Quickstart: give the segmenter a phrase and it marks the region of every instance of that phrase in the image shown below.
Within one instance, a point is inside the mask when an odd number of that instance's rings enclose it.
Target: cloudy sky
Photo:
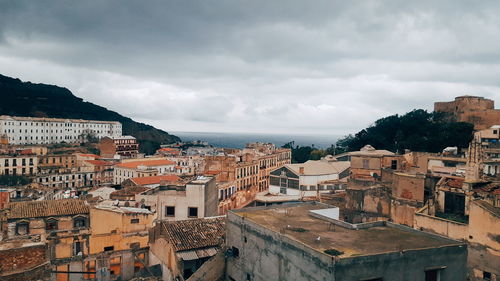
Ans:
[[[341,135],[358,131],[381,117],[418,108],[432,109],[433,102],[450,100],[459,95],[471,94],[500,100],[500,1],[375,1],[218,0],[132,1],[18,1],[0,0],[0,73],[27,81],[54,84],[69,88],[75,95],[123,114],[169,131],[193,131],[332,134]]]

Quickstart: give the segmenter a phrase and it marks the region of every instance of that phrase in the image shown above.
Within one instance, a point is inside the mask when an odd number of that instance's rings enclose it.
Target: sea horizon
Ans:
[[[173,131],[169,133],[176,135],[184,142],[201,140],[199,141],[206,141],[211,145],[215,147],[236,148],[244,148],[246,143],[253,142],[261,142],[272,143],[279,147],[294,140],[294,146],[313,146],[317,148],[325,149],[336,143],[337,140],[344,137],[340,135],[318,134],[298,134],[262,133],[240,133],[218,132],[189,132]]]

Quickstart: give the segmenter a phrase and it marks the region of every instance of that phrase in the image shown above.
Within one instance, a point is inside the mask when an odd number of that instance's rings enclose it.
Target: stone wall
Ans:
[[[209,260],[204,263],[191,277],[185,281],[213,281],[222,280],[225,274],[225,260],[224,251],[220,250],[222,251],[219,252]]]
[[[48,261],[47,256],[47,250],[46,245],[40,245],[38,246],[26,247],[7,250],[0,251],[0,273],[4,274],[9,272],[24,271],[38,266]]]
[[[500,110],[494,109],[494,101],[482,97],[464,96],[455,98],[455,101],[449,102],[436,102],[434,106],[434,111],[447,113],[454,117],[456,121],[466,122],[474,124],[474,128],[477,130],[485,129],[498,124],[500,117]]]

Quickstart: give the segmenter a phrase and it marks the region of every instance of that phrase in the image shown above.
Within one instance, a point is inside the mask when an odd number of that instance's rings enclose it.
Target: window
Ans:
[[[486,281],[491,281],[492,279],[492,274],[489,272],[483,272],[483,280]]]
[[[114,246],[107,246],[109,247],[104,247],[104,251],[113,251],[114,250]]]
[[[369,159],[364,159],[362,160],[363,168],[364,169],[369,169]]]
[[[19,235],[25,235],[29,234],[29,223],[27,222],[20,222],[16,224],[16,234]]]
[[[425,281],[440,281],[440,269],[434,269],[430,270],[426,270],[425,273]]]
[[[239,250],[238,248],[233,246],[231,249],[232,256],[236,258],[240,257],[239,256]]]
[[[139,219],[135,218],[136,219],[131,219],[131,224],[135,224],[139,223]]]
[[[198,217],[198,208],[196,207],[189,207],[188,210],[188,216],[191,217]]]
[[[57,230],[58,226],[58,221],[54,219],[48,219],[45,223],[45,227],[47,231]]]
[[[73,244],[73,254],[74,256],[81,255],[82,255],[83,251],[82,245],[83,247],[83,242],[79,241],[75,241]]]
[[[391,169],[393,170],[397,170],[397,160],[391,160]]]
[[[165,215],[169,217],[174,217],[175,215],[175,206],[166,206],[165,209]]]
[[[86,227],[86,219],[82,217],[76,217],[78,218],[74,218],[74,227],[77,228],[81,228]]]

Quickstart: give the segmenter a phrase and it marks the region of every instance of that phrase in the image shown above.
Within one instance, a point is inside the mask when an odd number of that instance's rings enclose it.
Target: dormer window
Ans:
[[[86,227],[86,218],[84,217],[77,217],[73,219],[74,224],[74,228],[82,228]]]
[[[16,234],[19,235],[25,235],[29,234],[29,222],[25,221],[23,221],[16,224]]]
[[[57,230],[58,226],[58,221],[56,219],[50,218],[46,220],[45,225],[46,230],[49,231]]]

